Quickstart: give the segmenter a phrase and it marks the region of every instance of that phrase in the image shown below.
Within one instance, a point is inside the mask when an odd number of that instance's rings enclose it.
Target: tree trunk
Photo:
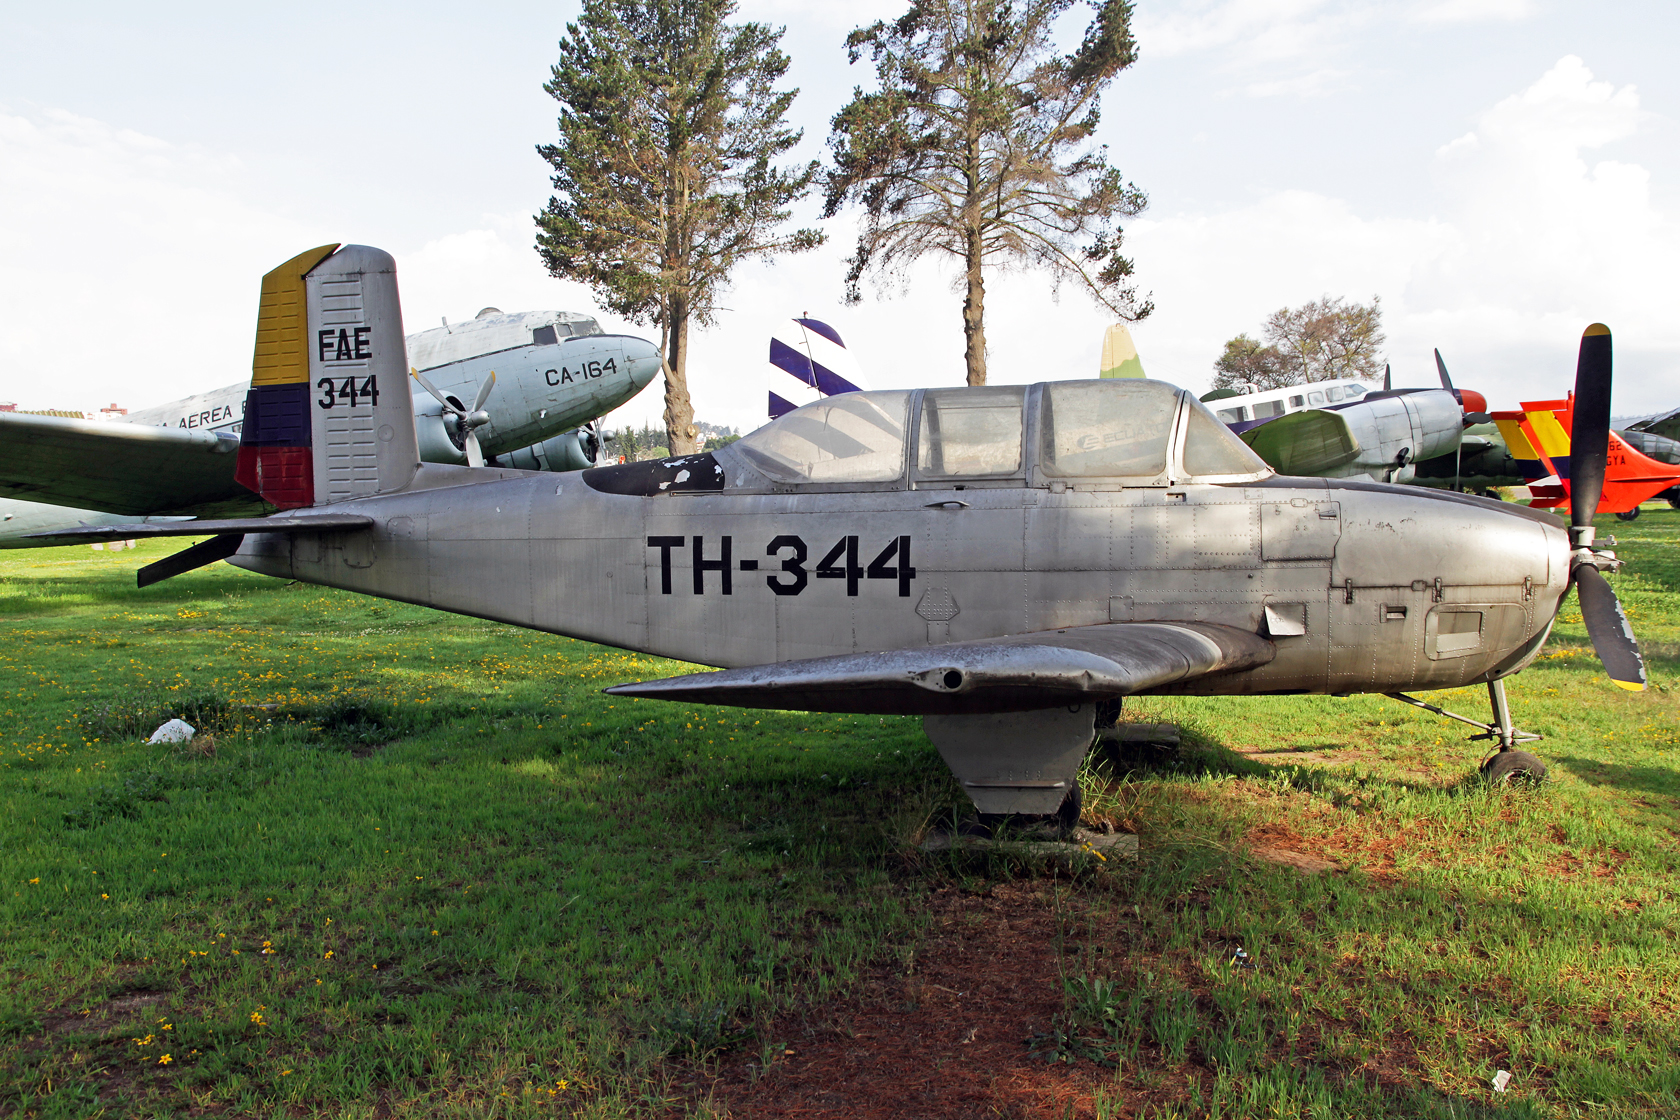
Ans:
[[[984,289],[980,230],[971,226],[968,232],[966,259],[966,295],[963,307],[967,384],[971,386],[984,386],[987,378],[984,323]]]
[[[677,292],[670,296],[667,320],[669,340],[664,369],[666,382],[664,420],[668,437],[667,447],[672,456],[691,454],[698,450],[697,430],[694,425],[694,412],[687,385],[686,373],[689,309],[686,293]]]

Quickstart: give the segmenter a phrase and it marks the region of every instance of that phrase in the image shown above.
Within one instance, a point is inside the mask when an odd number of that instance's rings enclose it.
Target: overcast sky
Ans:
[[[1159,309],[1133,331],[1148,373],[1202,391],[1225,338],[1258,330],[1267,312],[1325,295],[1383,299],[1390,357],[1400,384],[1433,384],[1432,347],[1440,346],[1458,384],[1482,389],[1495,408],[1568,390],[1580,329],[1597,318],[1616,333],[1618,416],[1680,404],[1680,130],[1679,8],[1660,2],[1568,4],[1555,0],[1137,0],[1138,63],[1109,87],[1101,132],[1112,161],[1150,195],[1150,208],[1126,229],[1141,285]],[[373,243],[396,255],[409,331],[470,317],[482,306],[598,312],[588,290],[547,277],[534,252],[531,216],[548,198],[547,168],[533,149],[554,136],[555,105],[541,88],[575,3],[396,4],[8,4],[0,41],[0,398],[32,407],[145,406],[248,378],[259,275],[306,247],[333,241]],[[857,220],[846,212],[829,222],[824,250],[740,270],[717,326],[696,338],[691,375],[699,419],[751,428],[763,417],[766,334],[790,315],[810,312],[841,330],[874,386],[960,384],[963,374],[960,305],[947,267],[922,266],[903,285],[842,307],[842,279]],[[1041,274],[997,276],[987,300],[992,380],[1019,382],[1094,374],[1105,317],[1075,289],[1055,300]],[[841,39],[856,23],[898,14],[901,3],[743,0],[739,16],[784,24],[805,159],[824,154],[828,120],[871,70],[847,65]],[[619,418],[657,417],[657,384]]]

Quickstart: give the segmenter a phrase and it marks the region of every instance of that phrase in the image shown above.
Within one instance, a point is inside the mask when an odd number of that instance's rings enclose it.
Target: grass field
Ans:
[[[79,548],[0,553],[0,1113],[37,1117],[240,1115],[403,1116],[770,1115],[751,1094],[796,1084],[801,1041],[952,942],[935,895],[973,917],[1003,898],[1042,916],[1052,1016],[1021,1024],[1004,1064],[1038,1096],[996,1088],[981,1112],[932,1098],[900,1115],[1275,1117],[1680,1116],[1680,954],[1676,954],[1680,855],[1680,514],[1653,508],[1631,525],[1605,519],[1631,566],[1614,580],[1645,647],[1656,687],[1638,696],[1608,685],[1569,607],[1541,660],[1509,687],[1520,726],[1541,732],[1552,781],[1535,790],[1490,791],[1469,778],[1481,756],[1460,727],[1379,698],[1149,699],[1128,703],[1125,718],[1179,723],[1187,737],[1178,757],[1087,775],[1087,817],[1140,833],[1139,861],[1074,871],[987,855],[923,856],[916,842],[960,797],[915,720],[684,708],[603,697],[604,685],[681,671],[672,662],[214,567],[135,592],[132,571],[178,543],[110,554]],[[805,1115],[879,1114],[894,1086],[858,1082],[853,1103]],[[147,746],[143,737],[174,714],[206,729],[191,745]],[[1464,689],[1429,699],[1479,717],[1484,694]],[[751,1083],[732,1098],[724,1074],[747,1069]]]

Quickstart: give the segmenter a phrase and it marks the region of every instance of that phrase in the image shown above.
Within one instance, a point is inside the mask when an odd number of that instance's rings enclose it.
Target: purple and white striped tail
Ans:
[[[773,419],[822,397],[866,388],[857,362],[834,329],[826,323],[810,318],[796,318],[770,338],[768,409],[769,418]]]

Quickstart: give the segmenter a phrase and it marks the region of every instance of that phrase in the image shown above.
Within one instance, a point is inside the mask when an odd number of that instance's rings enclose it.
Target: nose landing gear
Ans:
[[[1482,733],[1470,736],[1471,741],[1488,740],[1498,743],[1496,752],[1481,765],[1481,774],[1492,785],[1506,785],[1520,783],[1536,783],[1545,779],[1546,767],[1538,757],[1527,751],[1516,749],[1516,744],[1540,740],[1541,735],[1516,729],[1512,721],[1503,678],[1487,682],[1493,723],[1486,723],[1456,714],[1402,693],[1384,694],[1391,698],[1432,713],[1480,728]]]

